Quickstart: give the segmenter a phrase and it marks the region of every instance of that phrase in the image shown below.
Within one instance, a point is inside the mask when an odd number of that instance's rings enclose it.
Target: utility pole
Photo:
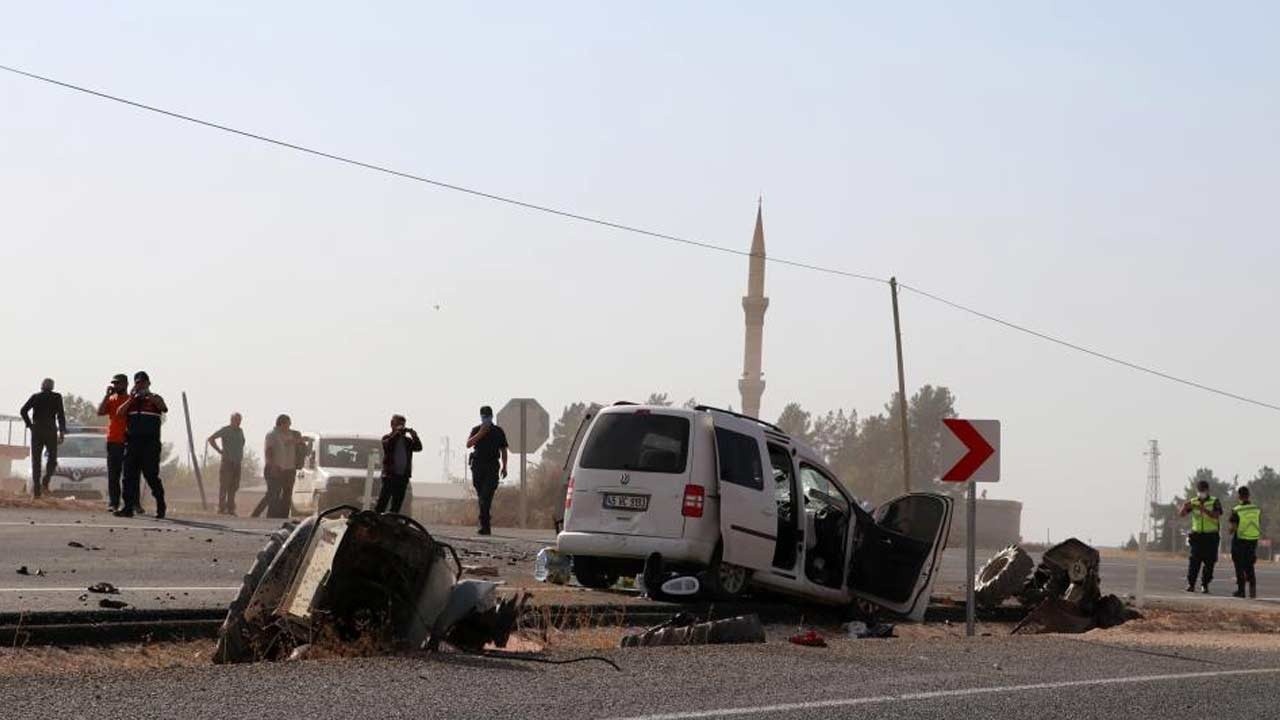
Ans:
[[[901,421],[903,474],[904,488],[907,493],[911,493],[908,405],[905,393],[905,381],[898,297],[898,285],[895,277],[890,277],[889,284],[891,293],[896,350],[898,381],[899,409]]]
[[[450,468],[452,455],[451,451],[450,440],[449,436],[441,436],[441,448],[440,453],[442,464],[442,482],[447,483],[451,482]]]
[[[1148,458],[1147,479],[1141,527],[1138,538],[1138,551],[1139,555],[1135,593],[1135,604],[1139,607],[1143,607],[1147,572],[1147,554],[1148,542],[1154,538],[1154,521],[1152,517],[1153,509],[1161,500],[1159,461],[1160,453],[1157,440],[1153,439],[1149,441],[1149,450],[1145,453]],[[1166,525],[1165,532],[1172,534],[1172,529]]]

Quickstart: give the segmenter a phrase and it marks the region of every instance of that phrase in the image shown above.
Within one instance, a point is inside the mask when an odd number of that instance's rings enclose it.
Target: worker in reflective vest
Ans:
[[[1246,597],[1246,583],[1248,587],[1248,597],[1256,599],[1257,595],[1255,568],[1257,544],[1261,536],[1261,509],[1251,502],[1249,487],[1241,486],[1237,492],[1239,501],[1232,510],[1229,521],[1232,533],[1231,553],[1236,572],[1237,590],[1233,595],[1240,598]]]
[[[1210,496],[1209,491],[1210,487],[1208,481],[1202,480],[1197,483],[1197,496],[1184,503],[1178,512],[1180,516],[1191,515],[1191,529],[1188,537],[1189,551],[1189,560],[1186,592],[1194,592],[1198,575],[1203,593],[1208,594],[1219,549],[1219,520],[1223,511],[1219,500]]]

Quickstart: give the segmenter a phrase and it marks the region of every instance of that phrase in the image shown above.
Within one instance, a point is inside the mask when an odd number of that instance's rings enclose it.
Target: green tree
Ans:
[[[63,395],[63,403],[66,420],[69,425],[91,426],[105,426],[108,418],[97,416],[97,404],[83,397],[69,393]]]
[[[1197,469],[1193,475],[1189,477],[1181,499],[1184,502],[1194,498],[1197,496],[1199,482],[1204,481],[1208,482],[1210,497],[1215,498],[1224,504],[1224,508],[1230,503],[1235,491],[1235,483],[1228,483],[1219,479],[1211,469],[1206,467],[1202,467]]]
[[[775,424],[789,435],[809,445],[813,444],[811,420],[811,416],[809,412],[803,410],[799,404],[793,402],[787,404]]]
[[[653,405],[657,406],[668,407],[673,404],[667,393],[651,393],[648,398],[643,404],[648,405]]]
[[[691,410],[695,409],[702,404],[695,397],[691,397],[683,403],[682,406],[684,409]]]
[[[1252,502],[1260,507],[1262,513],[1261,520],[1263,537],[1271,539],[1274,543],[1280,540],[1280,474],[1270,466],[1262,466],[1248,484],[1250,489]]]

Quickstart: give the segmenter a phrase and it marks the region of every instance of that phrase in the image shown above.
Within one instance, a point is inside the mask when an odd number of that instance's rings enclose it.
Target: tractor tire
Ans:
[[[229,607],[227,616],[220,628],[213,660],[214,664],[227,664],[257,661],[255,637],[257,633],[244,618],[244,612],[265,574],[294,530],[288,525],[270,535],[267,543],[258,553],[249,571],[243,578],[240,589]]]
[[[1034,563],[1030,556],[1019,546],[1011,545],[995,555],[984,565],[975,578],[975,600],[980,607],[987,608],[997,607],[1007,599],[1020,593],[1023,589],[1025,581],[1034,569]]]

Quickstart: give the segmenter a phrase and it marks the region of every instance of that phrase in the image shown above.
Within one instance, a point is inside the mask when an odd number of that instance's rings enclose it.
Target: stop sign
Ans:
[[[550,421],[548,412],[533,398],[512,398],[498,413],[495,420],[506,434],[511,452],[528,454],[535,452],[547,441],[550,431]]]

